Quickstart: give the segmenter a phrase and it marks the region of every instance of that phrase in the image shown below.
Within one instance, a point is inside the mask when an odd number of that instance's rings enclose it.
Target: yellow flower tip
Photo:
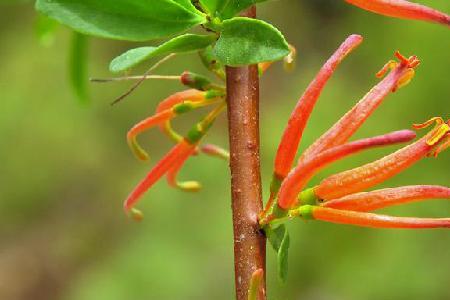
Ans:
[[[133,137],[128,136],[127,141],[130,148],[137,158],[141,160],[145,161],[149,159],[149,155],[147,153],[137,142],[136,137],[132,136]]]
[[[412,68],[408,68],[405,73],[398,81],[398,82],[393,90],[393,92],[394,92],[400,88],[404,87],[405,86],[410,83],[410,81],[414,78],[415,74],[415,70]]]
[[[430,152],[430,156],[437,156],[438,153],[444,150],[449,147],[450,131],[450,121],[445,122],[443,118],[439,117],[434,117],[421,124],[413,124],[414,129],[422,129],[430,126],[435,123],[436,125],[435,129],[431,131],[428,138],[426,142],[430,146],[434,146],[440,143],[442,144],[436,148],[435,151]]]
[[[141,222],[143,219],[143,213],[139,210],[135,208],[131,208],[129,212],[130,217],[135,221],[137,222]]]
[[[186,181],[182,182],[178,182],[176,186],[184,191],[191,192],[198,192],[202,187],[202,186],[199,182],[195,181]]]

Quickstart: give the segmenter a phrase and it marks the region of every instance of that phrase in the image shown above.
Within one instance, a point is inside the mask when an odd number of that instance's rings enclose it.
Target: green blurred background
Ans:
[[[141,139],[152,154],[152,162],[142,163],[135,160],[125,142],[126,131],[136,122],[152,113],[159,100],[182,87],[173,82],[146,82],[137,92],[117,106],[110,107],[110,101],[129,87],[129,83],[91,84],[92,103],[88,106],[77,104],[67,80],[67,54],[69,49],[70,31],[60,28],[52,45],[42,46],[35,35],[36,15],[30,2],[16,5],[1,0],[0,13],[0,131],[2,138],[0,150],[0,300],[45,300],[233,299],[234,295],[232,233],[228,168],[225,162],[201,155],[190,160],[180,176],[200,180],[205,187],[198,194],[187,194],[169,188],[163,179],[141,201],[146,220],[138,224],[129,220],[122,212],[122,201],[133,186],[171,146],[155,129]],[[276,148],[290,112],[299,96],[322,64],[346,36],[352,33],[363,34],[366,42],[345,61],[325,89],[308,126],[301,148],[310,143],[332,124],[377,82],[374,73],[399,49],[406,55],[416,54],[423,61],[412,83],[389,97],[358,133],[357,138],[410,127],[411,123],[424,121],[433,116],[449,117],[450,31],[446,28],[435,25],[387,18],[371,14],[335,0],[294,1],[282,0],[260,5],[259,16],[275,24],[298,50],[298,63],[295,72],[285,73],[279,64],[271,68],[261,83],[261,138],[264,193],[266,197]],[[289,261],[289,279],[285,285],[277,281],[274,251],[268,248],[268,299],[354,300],[361,299],[450,299],[450,233],[445,230],[377,230],[294,220],[289,226],[292,242]],[[449,185],[450,156],[445,152],[437,159],[427,159],[382,185],[429,184]],[[91,39],[89,74],[94,77],[109,77],[107,66],[112,58],[137,44]],[[387,209],[388,213],[405,216],[449,216],[450,202],[437,200]],[[313,184],[328,174],[371,161],[397,148],[392,147],[362,154],[334,165],[315,178]],[[194,54],[177,58],[159,69],[161,74],[178,74],[185,70],[203,71]],[[226,121],[222,116],[206,140],[227,146]],[[421,0],[422,2],[450,13],[450,1]],[[193,113],[176,122],[181,130],[196,120],[201,114]]]

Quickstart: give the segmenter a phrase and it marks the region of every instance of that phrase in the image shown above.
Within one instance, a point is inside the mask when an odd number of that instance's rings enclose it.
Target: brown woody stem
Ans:
[[[226,67],[227,85],[228,119],[230,147],[230,156],[232,203],[234,238],[236,300],[247,300],[249,284],[253,273],[258,269],[263,269],[265,274],[265,263],[266,239],[259,229],[257,217],[262,210],[260,169],[259,144],[259,85],[258,70],[256,65],[241,67]],[[249,17],[256,17],[256,10],[253,6],[242,15]],[[264,277],[258,299],[265,300],[265,279]]]

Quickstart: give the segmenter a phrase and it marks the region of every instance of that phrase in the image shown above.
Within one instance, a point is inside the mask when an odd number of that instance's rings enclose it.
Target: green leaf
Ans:
[[[217,56],[225,65],[234,66],[252,64],[267,61],[271,61],[280,59],[289,54],[289,49],[288,44],[279,30],[264,21],[241,17],[236,17],[223,22],[223,29],[214,49]]]
[[[88,37],[80,33],[74,32],[72,37],[70,54],[69,59],[69,70],[70,82],[76,96],[81,103],[85,103],[89,102],[89,97],[87,83],[88,85]]]
[[[222,5],[220,7],[219,14],[222,20],[223,19],[227,19],[233,17],[238,13],[247,8],[258,3],[266,1],[267,0],[227,0],[223,1],[217,0],[218,2],[222,2]],[[210,0],[213,1],[214,3],[214,0]]]
[[[51,45],[53,43],[56,30],[58,28],[59,24],[58,22],[45,16],[40,14],[37,19],[35,26],[35,30],[37,37],[42,45],[47,46]]]
[[[188,10],[196,13],[201,14],[195,7],[190,0],[171,0],[179,4]]]
[[[274,229],[272,228],[264,228],[269,241],[273,248],[277,252],[278,274],[281,281],[284,283],[287,277],[288,267],[288,252],[290,244],[290,238],[287,230],[284,224]]]
[[[180,36],[176,37],[157,47],[141,47],[132,49],[113,59],[110,65],[110,71],[115,72],[120,72],[129,69],[146,60],[159,55],[166,55],[172,53],[180,53],[189,52],[202,49],[206,47],[215,41],[216,37],[211,35],[184,34]]]
[[[196,11],[189,10],[182,5],[171,0],[37,0],[36,5],[37,10],[46,15],[82,33],[106,38],[136,41],[141,41],[154,39],[180,33],[196,25],[206,22],[205,16]]]
[[[200,3],[203,9],[204,8],[210,16],[215,16],[215,14],[218,10],[223,8],[227,1],[228,0],[200,0]]]
[[[284,282],[286,281],[288,272],[288,252],[290,244],[290,238],[287,230],[286,230],[279,249],[278,252],[277,256],[278,268],[278,275],[281,281]]]

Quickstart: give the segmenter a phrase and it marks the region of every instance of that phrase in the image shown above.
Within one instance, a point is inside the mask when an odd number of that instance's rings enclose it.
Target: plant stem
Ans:
[[[259,81],[257,65],[241,67],[226,67],[227,81],[228,121],[229,131],[232,204],[234,237],[235,278],[236,300],[247,300],[249,283],[253,273],[258,269],[262,269],[266,275],[265,266],[266,238],[259,229],[257,217],[262,210],[259,144]],[[265,277],[262,282],[258,300],[265,300]],[[252,7],[242,15],[248,17],[256,17],[256,8]]]

